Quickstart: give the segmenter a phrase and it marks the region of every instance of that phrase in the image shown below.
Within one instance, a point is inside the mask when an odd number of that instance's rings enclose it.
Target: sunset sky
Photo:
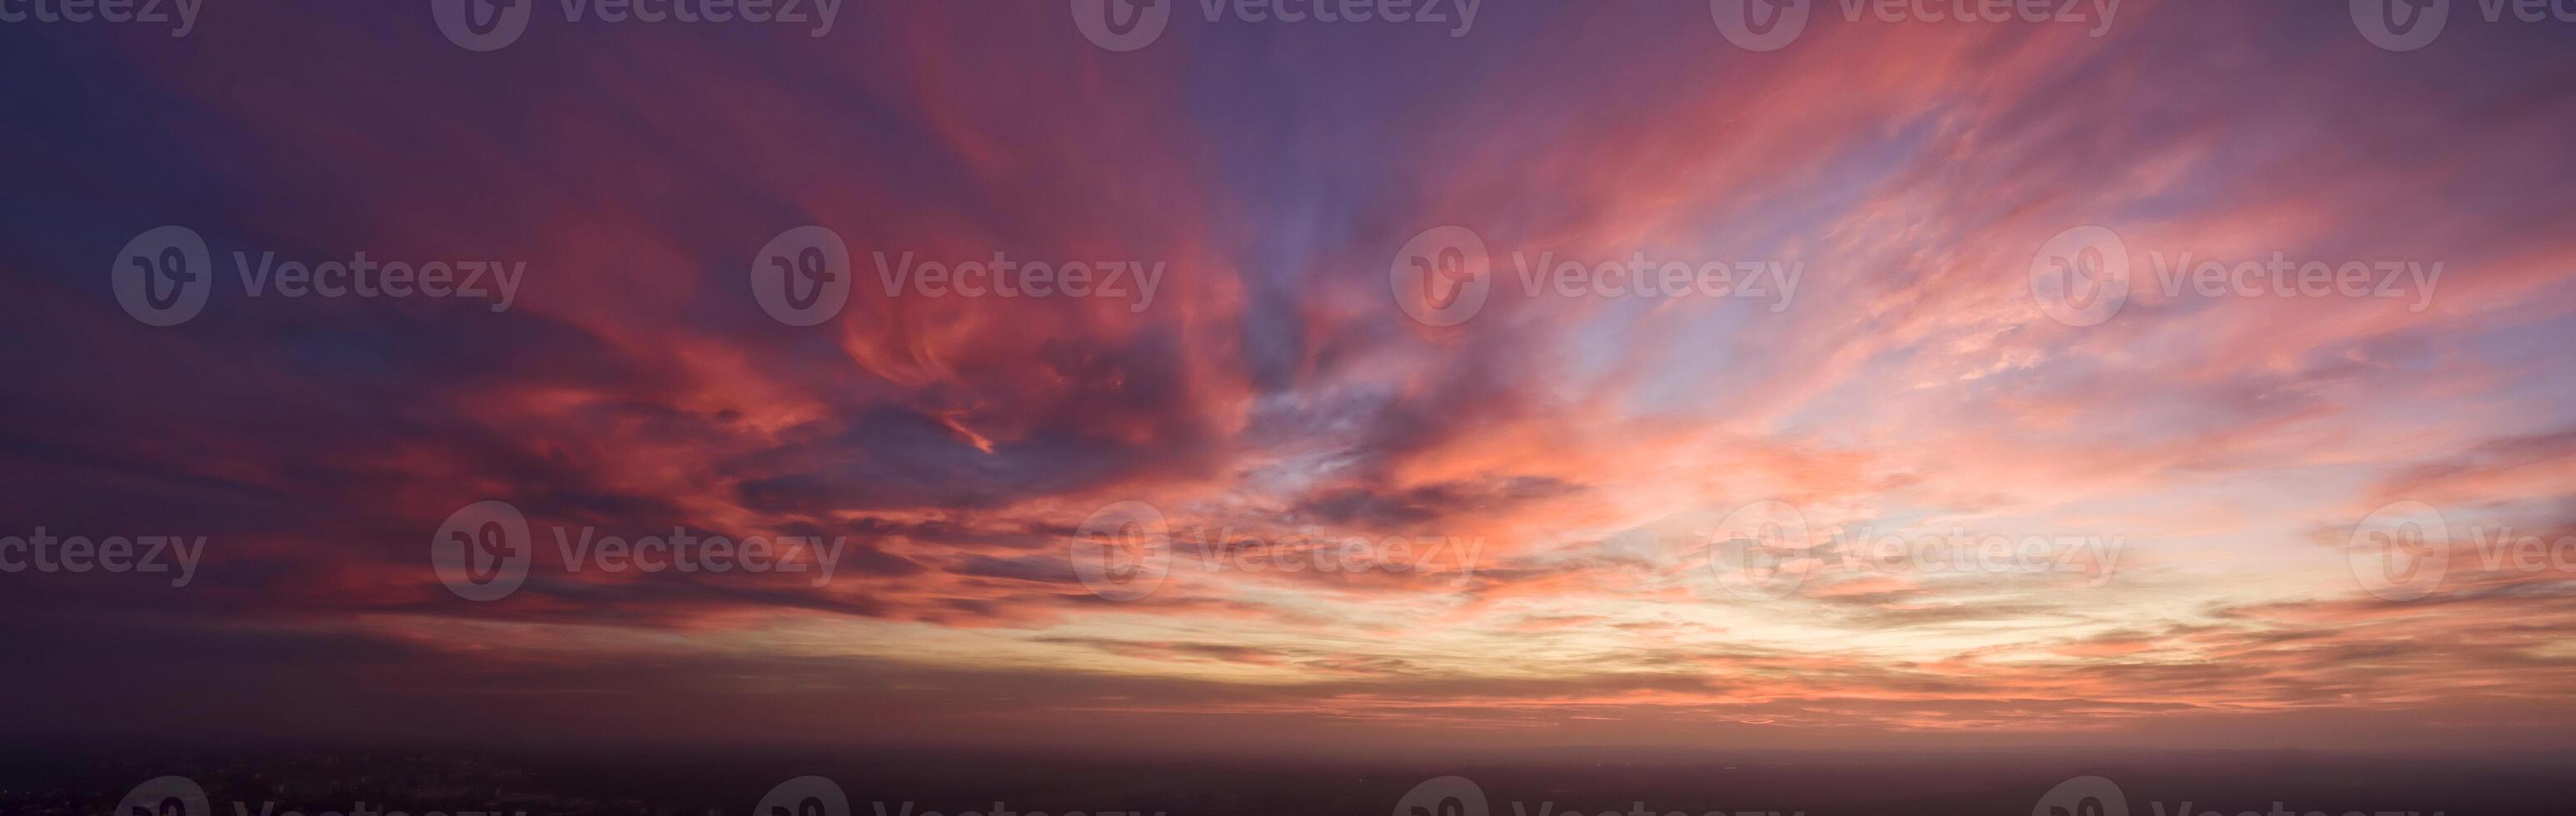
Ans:
[[[1062,2],[849,2],[823,37],[801,26],[570,23],[554,1],[507,48],[460,49],[416,2],[212,2],[185,38],[151,27],[0,25],[1,144],[11,158],[0,226],[0,535],[204,537],[194,575],[0,573],[10,737],[520,741],[695,745],[1050,744],[1199,749],[2083,745],[2396,749],[2420,745],[2576,747],[2576,541],[2576,116],[2576,23],[2489,21],[2460,1],[2437,42],[2404,52],[2373,45],[2342,2],[2124,1],[2099,37],[2085,24],[1882,22],[1825,2],[1787,48],[1746,50],[1697,2],[1483,3],[1472,24],[1212,22],[1185,1],[1150,45],[1124,52],[1095,45]],[[643,573],[564,563],[555,530],[841,538],[833,573]],[[309,262],[368,258],[524,264],[511,299],[250,296],[234,253]],[[876,258],[1137,262],[1162,271],[1150,297],[1007,297],[885,290]],[[1514,258],[1748,264],[1798,276],[1759,295],[1639,297],[1525,288]],[[138,322],[110,285],[121,247],[164,224],[200,233],[216,266],[204,312],[174,326]],[[509,503],[535,531],[525,584],[496,601],[460,598],[432,565],[450,514],[485,500]],[[765,244],[810,224],[847,242],[848,305],[815,326],[777,320],[754,295]],[[2033,279],[2051,240],[2083,226],[2115,233],[2131,261],[2128,299],[2094,326],[2052,318]],[[1076,572],[1085,520],[1130,501],[1165,519],[1169,577],[1139,598],[1097,591]],[[2164,264],[2274,260],[2409,269],[2381,297],[2166,288]],[[1486,301],[1455,326],[1408,314],[1407,242],[1454,225],[1483,241]],[[2451,554],[2438,583],[2394,599],[2360,575],[2373,512],[2410,501],[2440,512]],[[1872,566],[1864,543],[1927,536],[2085,542],[2058,568],[1959,572],[1919,558]],[[1731,513],[1788,506],[1811,534],[1762,588],[1729,583]],[[1404,539],[1421,569],[1324,572],[1299,546]],[[2536,562],[2480,546],[2532,537]]]

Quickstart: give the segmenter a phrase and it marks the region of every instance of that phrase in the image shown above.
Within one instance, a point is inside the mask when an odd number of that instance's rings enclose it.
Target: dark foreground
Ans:
[[[1454,762],[1309,759],[1269,761],[1198,756],[1072,758],[1007,753],[871,754],[838,756],[523,756],[410,750],[274,750],[180,753],[63,751],[19,745],[0,757],[0,815],[201,816],[129,795],[146,780],[177,775],[205,790],[208,816],[473,813],[817,816],[802,796],[771,797],[787,780],[808,775],[827,777],[844,791],[853,816],[1090,816],[1119,812],[1180,816],[1479,816],[1472,794],[1483,795],[1485,816],[1703,816],[1710,813],[1832,816],[1982,814],[2077,816],[2433,814],[2569,814],[2576,764],[2563,756],[2344,757],[2296,753],[1972,752],[1944,755],[1790,753]],[[2090,775],[2115,784],[2119,800],[2083,798],[2098,782],[2067,783]]]

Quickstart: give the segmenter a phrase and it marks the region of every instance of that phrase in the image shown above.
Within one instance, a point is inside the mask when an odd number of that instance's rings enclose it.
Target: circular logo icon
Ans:
[[[1069,549],[1075,575],[1094,595],[1110,601],[1130,601],[1148,596],[1158,589],[1168,575],[1170,555],[1168,523],[1158,509],[1143,502],[1130,500],[1107,505],[1092,514],[1076,529]]]
[[[1078,28],[1095,45],[1114,52],[1128,52],[1143,48],[1159,38],[1169,23],[1173,0],[1070,0],[1071,12]]]
[[[505,598],[521,586],[528,572],[532,553],[532,540],[527,520],[515,506],[496,499],[470,504],[450,515],[437,531],[431,546],[431,561],[442,582],[459,597],[472,601],[490,601]]]
[[[1400,800],[1391,812],[1391,816],[1488,816],[1488,805],[1484,793],[1476,783],[1464,777],[1452,775],[1429,779],[1415,786]]]
[[[126,243],[111,268],[111,286],[124,311],[137,320],[151,326],[170,326],[189,321],[203,309],[216,279],[208,246],[198,232],[183,226],[171,225],[150,229]]]
[[[2098,776],[2084,776],[2069,779],[2055,786],[2043,796],[2033,808],[2032,816],[2128,816],[2128,806],[2123,794],[2116,784],[2106,778]]]
[[[850,816],[851,811],[844,790],[830,779],[822,776],[807,775],[787,780],[774,787],[760,802],[753,816]]]
[[[1399,250],[1390,267],[1390,284],[1396,301],[1406,314],[1425,325],[1440,327],[1457,325],[1474,316],[1486,302],[1491,288],[1490,258],[1485,243],[1477,233],[1463,226],[1439,226],[1416,235]]]
[[[2439,36],[2447,22],[2450,0],[2349,0],[2350,12],[2357,27],[2366,39],[2378,47],[2393,52],[2413,51],[2427,46]]]
[[[2407,602],[2427,595],[2437,589],[2447,571],[2450,549],[2450,540],[2446,522],[2436,508],[2424,502],[2408,500],[2390,503],[2370,513],[2353,529],[2346,551],[2349,567],[2364,588],[2381,599]]]
[[[113,813],[117,816],[211,816],[212,811],[207,795],[199,785],[187,777],[172,775],[147,780],[130,790],[119,802]]]
[[[1804,574],[1783,568],[1789,562],[1807,557],[1814,544],[1802,513],[1796,506],[1780,501],[1764,501],[1744,506],[1726,516],[1712,535],[1708,548],[1710,565],[1723,589],[1739,597],[1757,600],[1775,600],[1792,593],[1803,582]]]
[[[537,0],[430,0],[433,18],[444,35],[454,44],[469,51],[488,52],[507,47],[519,39],[527,27]]]
[[[1798,38],[1808,22],[1810,10],[1807,0],[1710,0],[1710,7],[1715,22],[1724,37],[1739,48],[1759,52],[1773,51],[1787,46]]]
[[[832,319],[844,308],[853,286],[849,250],[837,232],[821,226],[802,226],[783,232],[765,245],[753,261],[750,273],[752,290],[758,303],[775,319],[790,326],[814,326]]]
[[[2130,293],[2130,260],[2124,243],[2116,233],[2105,227],[2086,225],[2063,231],[2042,245],[2029,265],[2030,287],[2035,300],[2049,317],[2069,326],[2086,327],[2106,322],[2122,308]]]

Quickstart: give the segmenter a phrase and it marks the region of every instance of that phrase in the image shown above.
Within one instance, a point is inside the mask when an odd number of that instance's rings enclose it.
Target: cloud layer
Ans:
[[[473,735],[811,743],[912,739],[1223,743],[1245,733],[1330,746],[1363,734],[1405,745],[1955,742],[2349,745],[2381,741],[2563,745],[2576,716],[2576,548],[2576,398],[2563,348],[2575,331],[2575,56],[2551,26],[2464,19],[2424,51],[2375,49],[2340,8],[2128,2],[2102,37],[2073,26],[1845,20],[1825,5],[1794,46],[1762,54],[1733,47],[1698,5],[1485,9],[1471,30],[1205,21],[1186,3],[1154,46],[1120,54],[1090,44],[1058,4],[850,6],[829,38],[742,27],[547,22],[489,55],[456,49],[418,12],[342,4],[214,9],[188,39],[118,29],[0,29],[13,109],[0,140],[30,162],[6,197],[2,535],[206,537],[189,586],[105,572],[0,574],[8,651],[39,671],[10,682],[61,704],[12,718],[26,734],[115,727],[152,735]],[[525,279],[506,311],[489,301],[250,296],[234,258],[374,258],[525,263]],[[993,257],[1163,265],[1151,299],[889,293],[879,257],[953,264]],[[555,537],[664,535],[837,539],[832,572],[644,573],[565,563]],[[207,238],[218,288],[200,317],[147,327],[120,310],[104,269],[130,237],[175,222]],[[765,241],[811,223],[847,240],[855,285],[845,311],[812,328],[771,320],[744,282]],[[451,512],[485,499],[512,503],[535,530],[528,582],[503,601],[460,600],[430,566],[431,539]],[[2132,263],[2128,301],[2098,326],[2051,320],[2031,281],[2042,245],[2087,224],[2117,233]],[[1388,274],[1409,239],[1463,225],[1488,246],[1483,307],[1454,327],[1410,319]],[[1170,575],[1141,599],[1102,598],[1072,558],[1086,518],[1129,500],[1161,513]],[[2448,522],[2447,574],[2422,598],[2388,600],[2361,578],[2374,509],[2424,501]],[[1773,285],[1720,297],[1614,297],[1588,283],[1636,258],[1774,269]],[[1794,507],[1811,535],[1775,549],[1779,597],[1744,591],[1730,513],[1766,501]],[[2238,268],[2274,261],[2370,266],[2370,296],[2237,289]],[[1988,538],[2047,541],[2040,567],[1963,568]],[[1586,266],[1581,291],[1555,289],[1540,256]],[[2540,566],[2496,556],[2537,536]]]

